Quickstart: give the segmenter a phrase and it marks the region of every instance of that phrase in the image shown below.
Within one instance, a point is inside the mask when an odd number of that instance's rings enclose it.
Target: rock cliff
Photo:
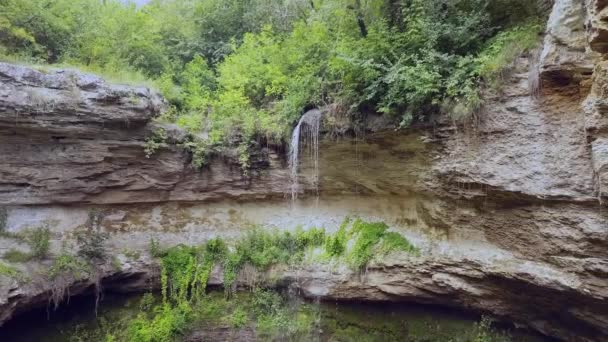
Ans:
[[[501,90],[488,92],[480,121],[472,129],[445,125],[419,132],[379,132],[355,139],[324,140],[319,159],[320,197],[305,197],[293,204],[283,199],[290,181],[284,154],[268,148],[261,149],[258,166],[247,178],[230,159],[214,158],[201,172],[190,167],[189,153],[179,146],[184,134],[169,126],[171,143],[147,159],[144,152],[145,140],[160,126],[152,121],[164,107],[162,99],[149,89],[111,85],[95,77],[68,71],[46,72],[0,63],[0,202],[8,211],[6,228],[13,233],[40,224],[50,225],[57,241],[84,227],[91,208],[102,213],[101,226],[112,235],[109,244],[120,260],[121,271],[106,269],[101,276],[105,288],[123,291],[146,288],[146,280],[154,276],[153,262],[145,254],[150,235],[167,244],[200,243],[213,236],[235,237],[252,224],[290,229],[298,225],[336,227],[346,214],[384,220],[423,249],[421,257],[399,256],[371,265],[365,274],[357,274],[345,268],[329,269],[307,265],[294,269],[277,268],[271,271],[281,285],[299,287],[306,296],[344,300],[407,301],[462,307],[488,313],[561,339],[575,341],[602,341],[608,339],[608,214],[604,209],[608,190],[608,65],[603,59],[608,50],[608,0],[556,0],[539,53],[517,59]],[[52,291],[45,283],[8,281],[0,277],[0,323],[26,308],[46,303]],[[305,191],[312,189],[311,163],[304,157],[300,179]],[[90,290],[91,281],[74,279],[73,293]],[[15,245],[10,239],[0,238],[0,252]],[[19,265],[26,273],[49,265]],[[128,258],[127,249],[143,252],[142,258]],[[210,283],[222,283],[218,268]]]

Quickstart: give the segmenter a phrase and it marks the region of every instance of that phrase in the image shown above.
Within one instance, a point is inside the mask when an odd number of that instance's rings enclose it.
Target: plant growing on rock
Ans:
[[[108,258],[109,253],[106,246],[106,242],[109,237],[107,233],[91,230],[79,232],[76,235],[76,240],[78,248],[78,255],[93,264],[97,264],[105,262]]]
[[[158,128],[154,130],[150,136],[146,138],[144,145],[144,150],[146,158],[150,158],[154,154],[161,148],[168,146],[166,142],[168,137],[165,128]]]
[[[50,230],[47,225],[39,228],[32,229],[24,233],[25,239],[31,250],[30,255],[31,253],[32,258],[40,260],[45,259],[48,255],[50,248],[50,240],[51,234]]]
[[[49,299],[49,304],[53,304],[55,310],[57,309],[66,296],[69,296],[69,288],[75,280],[83,278],[90,273],[91,268],[88,264],[74,255],[64,250],[58,257],[54,259],[53,263],[48,270],[47,275],[51,284],[51,295]]]
[[[0,263],[0,276],[5,276],[11,278],[17,278],[22,274],[19,270],[12,266],[4,264],[5,263]]]
[[[23,263],[32,260],[32,255],[29,253],[27,253],[13,248],[8,250],[8,251],[4,253],[3,258],[4,259],[9,262],[14,263]]]

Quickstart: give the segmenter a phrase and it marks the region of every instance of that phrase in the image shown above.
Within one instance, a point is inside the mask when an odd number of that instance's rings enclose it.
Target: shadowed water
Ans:
[[[320,302],[305,302],[296,297],[288,296],[281,310],[283,317],[257,317],[251,309],[255,300],[251,293],[239,293],[231,300],[227,300],[222,292],[211,292],[198,312],[202,320],[190,325],[175,341],[199,341],[215,342],[232,341],[424,341],[475,341],[479,333],[479,316],[449,309],[407,304],[379,304]],[[129,323],[140,311],[140,295],[128,296],[108,295],[102,303],[97,318],[94,313],[92,298],[75,299],[70,305],[52,313],[48,319],[45,309],[21,317],[0,329],[0,341],[30,342],[89,341],[105,341],[110,331],[126,331]],[[535,335],[505,327],[494,327],[487,331],[492,341],[502,342],[511,341],[533,342],[549,341]],[[237,307],[249,313],[249,322],[240,326],[235,326],[232,318]]]

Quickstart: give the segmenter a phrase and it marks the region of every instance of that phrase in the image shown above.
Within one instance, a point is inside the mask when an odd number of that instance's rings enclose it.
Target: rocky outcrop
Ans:
[[[604,0],[586,0],[587,18],[588,41],[590,46],[593,50],[603,54],[608,53],[608,2]]]
[[[589,79],[593,71],[594,62],[598,56],[589,51],[585,29],[585,22],[587,14],[584,0],[556,0],[548,22],[544,43],[540,55],[539,67],[544,86],[551,88],[555,87],[561,90],[569,90],[573,87],[577,90],[583,80]]]
[[[70,297],[79,296],[90,296],[94,302],[97,291],[108,291],[118,293],[128,293],[148,291],[158,289],[156,266],[151,263],[149,259],[142,261],[127,261],[123,259],[116,258],[116,262],[121,264],[107,267],[109,265],[96,265],[96,278],[83,275],[76,276],[72,275],[66,276],[62,275],[63,279],[49,279],[47,273],[49,264],[28,265],[28,273],[11,279],[0,274],[0,325],[17,315],[36,309],[45,308],[50,312],[59,305],[63,305],[68,302]]]
[[[520,57],[501,91],[489,93],[480,121],[474,129],[464,130],[446,125],[419,133],[379,132],[355,139],[325,140],[320,148],[318,198],[302,196],[295,204],[283,199],[290,180],[284,155],[271,149],[261,149],[257,166],[247,177],[229,159],[215,158],[201,172],[190,167],[189,154],[178,146],[184,135],[179,129],[168,127],[173,145],[167,145],[149,159],[144,154],[145,139],[160,126],[152,121],[162,106],[162,100],[148,89],[109,85],[95,77],[69,72],[44,72],[0,63],[0,204],[7,208],[6,230],[14,232],[42,224],[51,226],[57,250],[59,241],[85,225],[91,209],[102,213],[101,227],[112,235],[110,245],[117,256],[136,249],[144,255],[151,235],[168,245],[181,243],[198,244],[214,236],[236,237],[247,227],[337,227],[345,215],[357,215],[370,220],[384,220],[424,250],[420,257],[396,256],[370,266],[363,275],[346,269],[307,265],[296,269],[276,268],[271,277],[281,286],[295,286],[308,296],[334,300],[407,301],[462,307],[492,314],[564,340],[602,341],[608,339],[608,213],[602,208],[608,195],[608,147],[607,95],[608,65],[598,57],[606,52],[605,29],[606,0],[558,0],[553,9],[537,70],[544,82],[540,98],[530,97],[529,70],[536,62]],[[46,303],[51,289],[1,280],[0,285],[0,323],[19,310]],[[154,276],[150,261],[144,256],[141,260],[122,264],[122,271],[110,271],[102,276],[106,290],[121,282],[120,291],[140,289],[149,285],[141,281]],[[300,175],[304,190],[311,190],[313,165],[304,155]],[[86,280],[74,283],[73,293],[90,290],[92,283]],[[0,236],[0,250],[7,250],[12,242]],[[220,286],[221,276],[217,269],[211,283]],[[25,273],[30,265],[20,265]]]
[[[472,197],[496,194],[541,200],[563,200],[581,202],[595,201],[593,164],[585,134],[584,114],[581,107],[582,98],[578,96],[547,95],[537,99],[530,96],[528,82],[528,58],[520,58],[509,82],[500,93],[492,94],[488,99],[481,121],[474,132],[462,131],[449,136],[446,151],[434,167],[439,182],[447,185],[443,189],[460,196]]]
[[[602,61],[595,66],[591,91],[585,103],[586,121],[586,128],[591,149],[594,173],[596,178],[596,189],[599,197],[608,195],[608,151],[608,108],[606,104],[608,97],[608,62]],[[588,5],[589,15],[588,29],[590,46],[593,50],[603,54],[608,53],[608,2],[601,0],[590,0]]]
[[[147,88],[112,85],[95,76],[65,70],[45,72],[26,67],[0,63],[0,180],[0,204],[98,203],[153,202],[173,200],[202,200],[253,195],[275,196],[282,193],[285,189],[268,185],[286,177],[277,154],[262,155],[262,162],[269,163],[268,172],[248,179],[243,177],[239,166],[221,160],[208,166],[206,172],[199,172],[190,166],[189,154],[177,146],[186,135],[174,127],[162,126],[151,122],[162,110],[164,103],[161,96]],[[152,158],[147,158],[144,149],[146,138],[159,128],[166,129],[173,144],[162,149]]]

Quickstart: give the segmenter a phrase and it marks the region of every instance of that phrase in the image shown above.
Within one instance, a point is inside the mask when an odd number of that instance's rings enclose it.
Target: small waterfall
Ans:
[[[290,146],[289,159],[289,166],[291,174],[291,180],[290,189],[292,201],[296,201],[299,191],[299,181],[298,176],[301,147],[307,147],[310,157],[313,162],[313,182],[316,190],[318,193],[318,167],[320,121],[322,115],[321,111],[316,108],[305,113],[301,118],[293,132]]]

